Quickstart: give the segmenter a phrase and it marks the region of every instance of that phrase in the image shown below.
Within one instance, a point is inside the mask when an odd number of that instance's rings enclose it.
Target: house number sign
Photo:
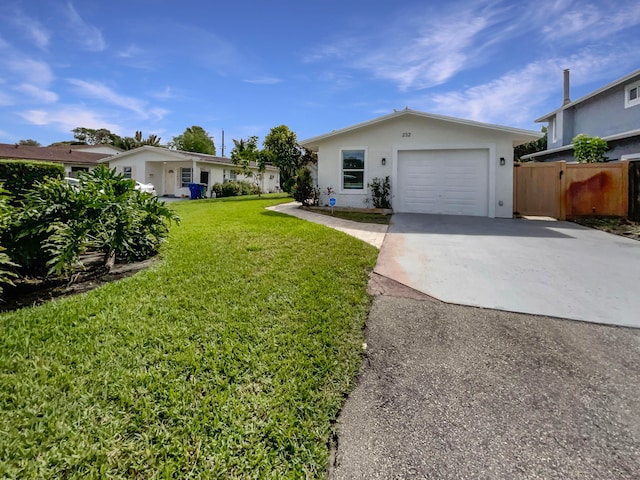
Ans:
[[[405,138],[411,137],[411,132],[402,132],[402,137]]]

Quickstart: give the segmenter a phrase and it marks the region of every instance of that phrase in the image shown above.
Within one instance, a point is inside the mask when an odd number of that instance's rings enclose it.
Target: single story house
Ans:
[[[104,145],[98,146],[71,145],[67,146],[40,147],[36,146],[13,144],[0,144],[0,158],[6,159],[46,161],[64,164],[65,176],[70,177],[77,177],[80,172],[91,170],[97,166],[101,160],[120,150],[113,147]]]
[[[189,183],[198,183],[206,185],[206,191],[210,192],[211,187],[216,183],[222,183],[234,180],[243,180],[257,183],[256,178],[249,178],[237,173],[238,169],[229,158],[151,146],[144,146],[103,158],[101,162],[106,163],[117,172],[142,183],[149,183],[154,185],[156,191],[159,196],[189,196]],[[267,166],[263,178],[259,181],[259,185],[263,192],[272,192],[279,191],[280,179],[279,169],[273,166]],[[259,172],[256,166],[255,173]]]
[[[572,140],[579,134],[585,134],[592,137],[600,137],[607,142],[610,149],[605,155],[610,161],[640,159],[640,69],[632,72],[574,101],[570,97],[570,73],[568,69],[564,71],[564,97],[562,105],[557,109],[535,120],[539,123],[547,123],[548,145],[546,150],[522,156],[523,160],[546,161],[564,160],[570,162],[575,161]]]
[[[391,186],[391,206],[395,212],[465,215],[512,218],[513,214],[513,147],[542,137],[542,133],[422,112],[406,109],[301,141],[302,146],[318,153],[318,186],[323,194],[321,202],[328,203],[327,189],[332,188],[337,206],[365,208],[371,195],[367,185],[375,178],[390,177]]]

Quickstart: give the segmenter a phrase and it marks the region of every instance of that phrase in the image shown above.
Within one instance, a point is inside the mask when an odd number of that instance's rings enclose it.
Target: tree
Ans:
[[[72,131],[76,140],[81,143],[89,145],[109,144],[114,146],[121,142],[122,138],[105,128],[93,129],[82,127],[75,127]]]
[[[252,136],[247,139],[241,139],[239,140],[233,139],[234,147],[231,152],[231,159],[234,164],[240,167],[240,172],[247,177],[253,177],[257,186],[260,188],[269,157],[269,153],[259,150],[258,145],[258,136]]]
[[[301,202],[303,206],[317,206],[319,203],[320,193],[319,189],[314,187],[311,171],[306,167],[301,167],[297,173],[294,184],[292,188],[292,193],[296,201]]]
[[[32,146],[40,147],[41,145],[39,142],[33,139],[23,139],[25,140],[20,140],[18,143],[19,145]]]
[[[525,144],[514,147],[514,161],[519,162],[525,160],[520,160],[522,156],[537,152],[547,150],[547,127],[543,126],[541,130],[544,134],[544,136],[538,139]]]
[[[609,148],[607,142],[599,137],[591,137],[584,134],[580,134],[573,138],[572,142],[574,149],[574,156],[579,163],[589,163],[604,162],[608,159],[603,155]]]
[[[280,169],[280,179],[283,190],[287,192],[291,192],[297,171],[303,164],[303,157],[301,148],[297,143],[296,134],[289,129],[286,125],[281,125],[271,129],[263,143],[264,148],[269,154],[274,165]]]
[[[200,126],[193,126],[188,128],[180,135],[173,137],[172,141],[168,144],[170,148],[184,151],[201,153],[213,155],[217,154],[213,138]]]

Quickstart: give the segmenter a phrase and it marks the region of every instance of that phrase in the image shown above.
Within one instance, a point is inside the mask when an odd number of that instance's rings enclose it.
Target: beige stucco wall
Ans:
[[[395,193],[398,154],[401,150],[480,148],[489,150],[490,175],[489,182],[489,216],[512,218],[513,208],[513,139],[510,133],[474,126],[463,125],[436,119],[408,115],[395,118],[324,139],[318,142],[318,186],[322,192],[321,203],[328,203],[327,187],[333,187],[338,206],[366,207],[365,201],[370,195],[367,188],[357,192],[341,190],[341,149],[365,149],[365,184],[376,178],[390,177],[392,188],[392,207]],[[505,160],[505,166],[499,166],[499,160],[502,156]],[[382,166],[382,157],[387,161]]]

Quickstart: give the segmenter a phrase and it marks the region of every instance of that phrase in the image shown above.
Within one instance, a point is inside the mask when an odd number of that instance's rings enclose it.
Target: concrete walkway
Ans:
[[[301,204],[298,201],[269,207],[266,209],[285,214],[330,227],[362,240],[380,249],[384,240],[388,227],[387,225],[363,223],[346,220],[328,215],[312,212],[308,210],[304,210],[300,208]]]

